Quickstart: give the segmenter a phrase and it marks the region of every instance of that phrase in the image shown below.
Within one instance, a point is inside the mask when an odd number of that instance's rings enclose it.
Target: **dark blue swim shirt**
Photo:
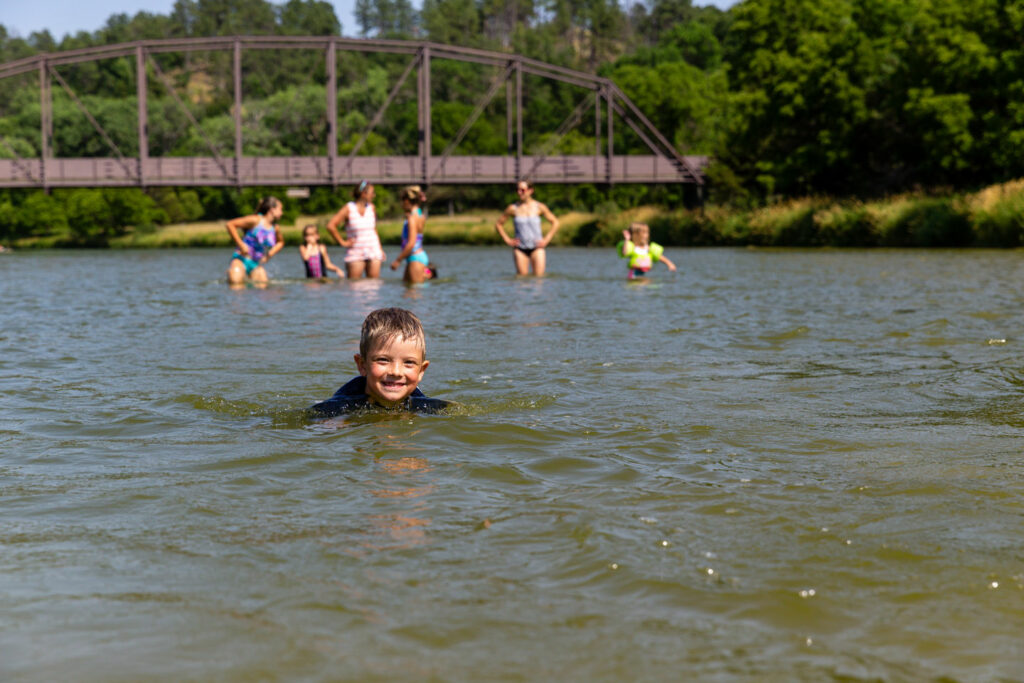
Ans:
[[[448,401],[427,397],[417,388],[400,404],[392,408],[385,408],[374,403],[366,393],[366,379],[362,376],[357,376],[340,388],[331,398],[311,406],[309,410],[318,417],[329,417],[368,409],[373,410],[406,411],[425,413],[440,413],[451,404]]]

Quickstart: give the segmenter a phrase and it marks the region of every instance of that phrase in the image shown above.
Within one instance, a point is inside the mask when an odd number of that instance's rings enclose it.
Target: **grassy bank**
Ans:
[[[560,213],[562,228],[554,241],[555,245],[606,246],[615,244],[631,221],[649,222],[653,239],[665,245],[684,246],[911,247],[1024,247],[1024,179],[965,194],[907,194],[869,202],[808,197],[751,210],[710,206],[702,210],[673,210],[649,206],[623,211],[610,207],[603,213]],[[133,231],[109,241],[110,248],[216,247],[229,248],[231,243],[222,221],[171,225],[148,231]],[[427,224],[427,241],[434,244],[499,245],[493,226],[499,212],[479,212],[459,215],[431,215]],[[286,244],[298,245],[303,225],[318,224],[325,239],[328,216],[300,216],[293,225],[283,227]],[[15,241],[15,248],[74,246],[66,236],[52,235]],[[385,244],[398,244],[401,231],[401,219],[380,220],[377,228]]]
[[[643,209],[609,216],[600,216],[568,238],[573,244],[608,245],[618,242],[622,229],[632,220],[643,220],[651,225],[652,239],[666,245],[688,246],[869,247],[990,247],[1013,248],[1024,246],[1024,179],[986,188],[976,193],[943,195],[909,194],[868,202],[827,198],[804,198],[747,211],[711,206],[703,211]]]

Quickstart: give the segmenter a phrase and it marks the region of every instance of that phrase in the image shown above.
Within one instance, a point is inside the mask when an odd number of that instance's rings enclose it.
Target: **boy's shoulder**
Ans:
[[[311,406],[309,410],[318,417],[329,417],[353,412],[366,409],[377,409],[384,410],[371,402],[369,397],[366,393],[366,379],[362,376],[357,376],[338,389],[331,398]],[[414,412],[429,413],[438,413],[442,412],[451,405],[447,400],[427,397],[417,387],[407,399],[402,409]]]

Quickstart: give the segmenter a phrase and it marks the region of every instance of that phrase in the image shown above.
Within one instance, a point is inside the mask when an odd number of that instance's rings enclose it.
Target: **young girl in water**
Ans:
[[[531,267],[535,275],[540,276],[544,274],[546,266],[546,247],[559,229],[559,222],[546,205],[533,199],[533,182],[521,181],[517,184],[518,202],[509,205],[497,221],[495,227],[504,242],[513,249],[517,275],[526,275]],[[515,239],[509,238],[503,227],[508,217],[512,217],[515,229]],[[546,236],[542,234],[541,223],[542,216],[551,223],[551,229]]]
[[[403,278],[405,282],[416,284],[423,282],[431,277],[430,271],[428,267],[429,259],[423,247],[423,232],[425,221],[421,207],[426,198],[418,184],[404,189],[401,194],[401,203],[406,217],[403,225],[402,236],[402,250],[398,256],[391,264],[391,269],[396,270],[404,259],[406,266]]]
[[[645,277],[655,262],[662,261],[670,271],[676,271],[676,265],[663,254],[663,246],[649,241],[649,228],[648,224],[633,222],[629,229],[622,232],[624,239],[617,247],[620,257],[629,259],[629,279]]]
[[[386,259],[376,229],[376,218],[374,206],[372,202],[375,194],[373,185],[364,180],[353,191],[353,201],[349,202],[332,217],[326,227],[338,244],[348,248],[345,260],[348,278],[358,278],[365,274],[369,278],[379,278],[381,263]],[[338,225],[344,225],[348,239],[343,239],[338,230]]]
[[[277,198],[271,196],[261,199],[254,214],[229,220],[226,224],[226,228],[237,248],[227,271],[228,284],[237,285],[243,284],[247,277],[254,282],[265,283],[269,280],[264,265],[283,248],[284,244],[278,222],[283,214],[283,206]]]
[[[328,256],[326,246],[319,242],[318,229],[316,225],[311,224],[304,227],[303,232],[303,243],[298,247],[305,266],[307,278],[328,278],[327,271],[334,271],[339,277],[344,278],[345,274],[339,267],[333,264]]]

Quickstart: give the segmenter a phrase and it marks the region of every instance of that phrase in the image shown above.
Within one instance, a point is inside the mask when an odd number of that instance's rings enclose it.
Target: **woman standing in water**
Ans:
[[[533,199],[534,185],[529,181],[520,181],[516,187],[519,199],[516,203],[509,205],[497,221],[495,227],[504,242],[513,249],[517,275],[527,275],[531,266],[535,275],[540,276],[544,274],[546,266],[546,247],[559,229],[559,222],[546,205]],[[509,238],[504,229],[504,222],[512,216],[515,230],[515,238]],[[550,222],[551,228],[547,235],[542,235],[541,224],[542,216]]]
[[[344,259],[348,278],[358,278],[365,274],[369,278],[376,278],[380,276],[381,263],[386,259],[376,229],[376,218],[374,206],[372,202],[375,194],[373,185],[364,180],[353,190],[353,201],[349,202],[336,213],[327,224],[327,229],[339,245],[349,248]],[[343,239],[338,230],[338,225],[344,225],[347,239]]]
[[[247,277],[255,283],[265,283],[269,280],[264,265],[283,248],[284,242],[278,223],[283,213],[283,206],[277,198],[271,196],[261,199],[254,214],[229,220],[226,224],[226,228],[237,248],[227,271],[228,283],[232,285],[242,285]]]

